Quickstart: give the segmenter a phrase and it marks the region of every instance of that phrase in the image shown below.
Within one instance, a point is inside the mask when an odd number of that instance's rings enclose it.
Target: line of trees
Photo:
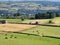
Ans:
[[[15,19],[20,18],[22,14],[21,14],[17,12],[18,13],[10,14],[0,14],[0,18],[9,19]]]
[[[34,15],[24,14],[22,14],[18,12],[12,15],[7,15],[9,14],[5,15],[0,15],[0,18],[13,19],[21,19],[21,16],[23,21],[23,17],[25,19],[49,19],[57,17],[60,17],[60,14],[52,12],[40,13],[38,13]]]
[[[11,15],[12,14],[0,14],[0,18],[5,19],[23,19],[21,20],[26,19],[34,19],[35,18],[34,15],[24,14],[18,12]]]
[[[41,13],[35,14],[35,19],[49,19],[57,17],[60,17],[60,14],[52,12],[47,12],[45,13]]]

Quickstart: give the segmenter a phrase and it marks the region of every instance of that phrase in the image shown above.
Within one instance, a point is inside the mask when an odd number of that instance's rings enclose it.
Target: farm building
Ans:
[[[0,24],[6,24],[8,22],[5,20],[0,20]]]

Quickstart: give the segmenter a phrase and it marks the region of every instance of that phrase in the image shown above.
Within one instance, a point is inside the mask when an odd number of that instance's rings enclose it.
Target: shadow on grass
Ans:
[[[51,38],[60,39],[60,37],[48,36],[42,36],[45,37]]]
[[[14,33],[23,34],[28,35],[39,36],[41,35],[33,34],[26,33],[18,32],[12,32]]]
[[[31,34],[27,33],[17,32],[12,32],[15,33],[22,34],[31,35],[35,36],[39,36],[41,35],[35,34]],[[60,37],[50,36],[44,36],[44,35],[41,37],[46,37],[51,38],[60,39]]]

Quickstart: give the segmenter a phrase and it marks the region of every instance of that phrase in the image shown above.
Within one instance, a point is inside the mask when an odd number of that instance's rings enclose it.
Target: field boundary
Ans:
[[[60,39],[60,37],[51,36],[47,36],[43,35],[41,36],[37,34],[32,34],[28,33],[18,32],[12,32],[14,33],[21,34],[30,35],[37,36],[44,37],[51,38]]]
[[[24,23],[18,23],[21,24],[33,25],[38,25],[45,26],[56,27],[60,27],[60,25],[56,25],[46,24],[32,24]]]
[[[22,34],[30,36],[30,35],[34,36],[45,37],[49,38],[60,39],[60,37],[53,36],[49,36],[43,35],[42,36],[37,34],[31,34],[29,33],[17,32],[5,31],[2,32],[11,33]]]
[[[60,25],[55,25],[43,24],[39,24],[37,25],[45,26],[56,27],[60,27]]]
[[[60,37],[50,36],[42,36],[45,37],[51,38],[60,39]]]

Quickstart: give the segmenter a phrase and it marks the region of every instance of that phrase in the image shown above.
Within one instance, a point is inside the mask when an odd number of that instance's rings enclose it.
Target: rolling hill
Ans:
[[[5,13],[16,13],[17,11],[21,13],[34,14],[40,12],[47,12],[47,11],[60,13],[60,2],[56,2],[44,1],[19,1],[21,2],[17,1],[1,1],[0,4],[0,12],[4,12],[7,11],[9,11]],[[2,7],[2,5],[3,5],[3,6]],[[2,10],[3,10],[4,11],[2,11]],[[3,13],[0,13],[1,14]]]

